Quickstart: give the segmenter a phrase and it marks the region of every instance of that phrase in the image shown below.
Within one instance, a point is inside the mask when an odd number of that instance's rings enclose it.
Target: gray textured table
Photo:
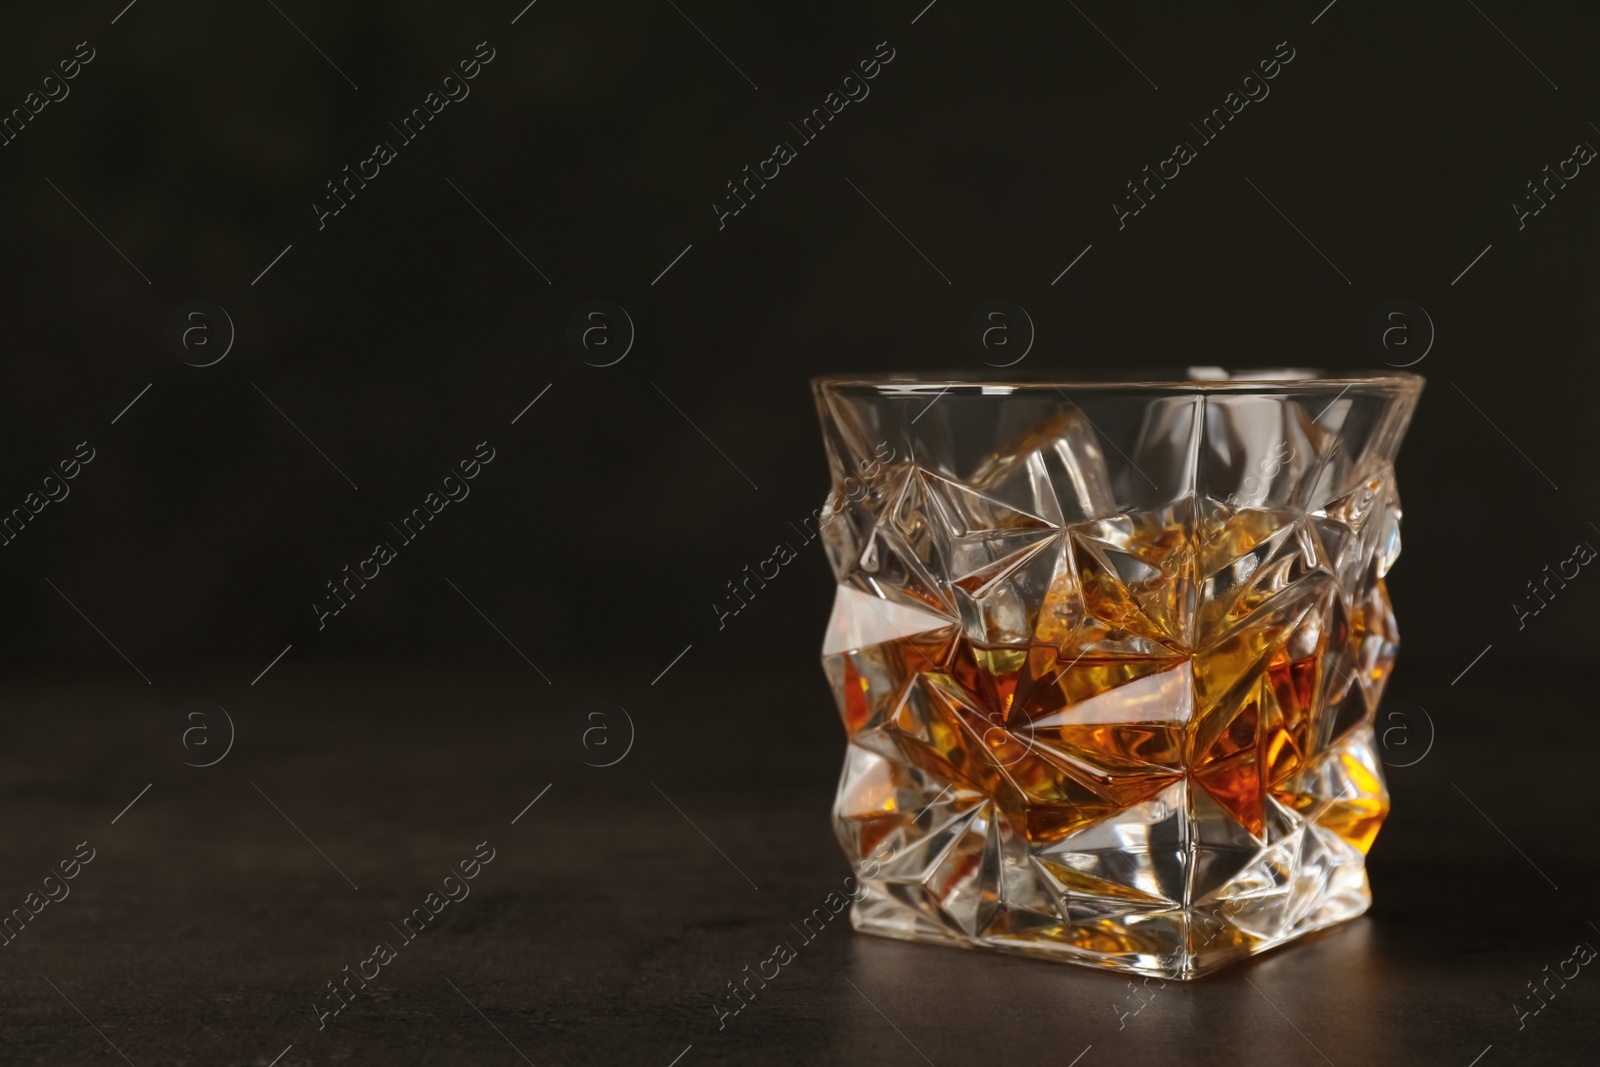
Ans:
[[[5,906],[19,906],[86,840],[94,856],[0,953],[4,1063],[173,1064],[426,1064],[950,1064],[963,1063],[1410,1064],[1589,1063],[1600,1028],[1600,983],[1584,970],[1520,1029],[1512,1000],[1568,960],[1577,941],[1594,943],[1591,758],[1597,732],[1578,678],[1520,687],[1483,669],[1458,686],[1401,672],[1391,693],[1427,704],[1440,734],[1426,759],[1388,774],[1396,807],[1370,858],[1376,903],[1367,917],[1201,982],[1135,995],[1124,977],[1060,965],[855,936],[842,917],[807,943],[792,928],[848,874],[826,819],[843,743],[819,671],[778,678],[722,672],[687,659],[656,686],[617,682],[609,696],[627,707],[638,731],[632,751],[612,768],[585,767],[568,741],[568,716],[593,693],[481,664],[285,666],[256,689],[240,690],[238,669],[185,680],[193,690],[220,693],[238,728],[234,749],[212,768],[184,767],[168,730],[177,695],[125,683],[9,682],[7,743],[0,764],[6,831]],[[798,954],[744,1011],[719,1023],[711,999],[785,940]],[[328,983],[380,970],[336,1015]],[[564,663],[560,678],[608,678],[617,670]],[[444,879],[476,854],[493,856],[470,881]],[[413,941],[404,915],[437,910]],[[1536,731],[1550,719],[1576,723],[1555,737]],[[393,947],[387,964],[372,958],[377,942]]]

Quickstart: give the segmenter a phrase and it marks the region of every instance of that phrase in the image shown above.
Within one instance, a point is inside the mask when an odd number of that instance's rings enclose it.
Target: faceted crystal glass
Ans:
[[[968,381],[916,377],[826,378],[814,382],[834,488],[820,522],[838,588],[822,655],[849,741],[833,813],[836,834],[859,877],[851,918],[856,929],[890,937],[1007,951],[1166,978],[1192,978],[1364,912],[1371,900],[1364,861],[1390,805],[1373,737],[1375,711],[1394,660],[1398,638],[1384,578],[1400,550],[1394,460],[1423,383],[1403,372],[1320,377],[1315,372],[1190,369],[1156,381]]]

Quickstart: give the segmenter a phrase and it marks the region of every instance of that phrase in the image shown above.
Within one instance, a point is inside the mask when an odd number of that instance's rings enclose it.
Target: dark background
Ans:
[[[1519,232],[1513,202],[1581,141],[1599,145],[1595,9],[1558,3],[1111,5],[596,3],[109,3],[17,8],[0,36],[0,110],[15,107],[85,39],[97,55],[0,155],[8,222],[0,269],[10,355],[0,366],[0,510],[10,510],[85,439],[97,458],[0,553],[8,744],[0,755],[7,909],[86,835],[107,855],[0,956],[5,1057],[20,1063],[120,1062],[89,1020],[134,1063],[280,1063],[518,1062],[489,1020],[535,1062],[710,1062],[923,1062],[1033,1053],[1089,1063],[1218,1051],[1250,1063],[1319,1051],[1336,1062],[1483,1061],[1570,1062],[1600,1034],[1584,980],[1519,1033],[1510,1001],[1590,928],[1595,804],[1589,792],[1596,590],[1582,576],[1519,631],[1513,602],[1596,531],[1592,464],[1600,204],[1590,166]],[[1430,379],[1399,466],[1407,548],[1389,583],[1405,641],[1389,701],[1403,712],[1389,776],[1397,807],[1372,857],[1375,910],[1360,922],[1188,990],[1117,1031],[1121,978],[837,934],[751,1019],[718,1033],[708,1000],[846,874],[826,814],[842,742],[816,656],[832,584],[814,546],[721,631],[710,603],[820,504],[828,485],[807,379],[825,371],[985,368],[965,340],[968,315],[994,298],[1025,306],[1037,330],[1026,373],[1184,364],[1368,367],[1415,358],[1368,344],[1374,310],[1400,298],[1427,309],[1438,338],[1416,370]],[[366,1001],[318,1035],[307,1001],[487,834],[509,857],[429,960],[406,962],[390,1002]],[[497,459],[324,630],[310,604],[485,439]],[[1119,232],[1111,203],[1284,40],[1297,55],[1228,129]],[[710,205],[885,40],[894,61],[723,230]],[[572,713],[596,698],[626,706],[638,736],[626,762],[596,770],[567,739]],[[567,342],[568,317],[593,298],[624,306],[638,336],[620,364],[593,368]],[[239,735],[226,762],[186,768],[171,729],[176,708],[196,698],[226,706]],[[193,368],[167,342],[169,318],[195,298],[225,307],[237,338],[221,363]],[[411,145],[389,130],[483,40],[496,57]],[[399,156],[320,232],[312,203],[382,139]],[[507,820],[548,783],[552,792],[513,828]]]

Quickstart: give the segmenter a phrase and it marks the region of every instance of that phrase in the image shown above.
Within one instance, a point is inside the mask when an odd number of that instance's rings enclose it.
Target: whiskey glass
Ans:
[[[893,938],[993,949],[1165,978],[1189,979],[1363,913],[1371,901],[1364,859],[1390,807],[1372,726],[1399,640],[1384,578],[1400,550],[1394,461],[1424,381],[1412,373],[1191,369],[1146,378],[1046,380],[926,376],[826,377],[813,381],[833,487],[819,521],[837,587],[822,658],[849,740],[832,816],[837,836],[855,870],[854,928]]]

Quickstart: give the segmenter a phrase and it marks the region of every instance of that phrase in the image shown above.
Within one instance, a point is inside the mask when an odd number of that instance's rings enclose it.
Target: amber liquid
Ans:
[[[1388,611],[1382,579],[1371,577],[1372,596],[1346,609],[1319,544],[1286,514],[1240,510],[1183,535],[1184,524],[1116,520],[1122,525],[1090,524],[1067,534],[1064,559],[1025,641],[996,645],[974,642],[956,625],[879,645],[880,666],[900,687],[887,698],[846,658],[845,719],[849,733],[884,725],[898,734],[910,759],[929,775],[990,797],[1016,830],[1033,843],[1052,843],[1161,792],[1185,778],[1258,838],[1266,830],[1267,798],[1318,821],[1365,853],[1387,811],[1380,785],[1356,759],[1344,763],[1360,794],[1331,801],[1300,780],[1314,758],[1370,715],[1351,678],[1363,640]]]

